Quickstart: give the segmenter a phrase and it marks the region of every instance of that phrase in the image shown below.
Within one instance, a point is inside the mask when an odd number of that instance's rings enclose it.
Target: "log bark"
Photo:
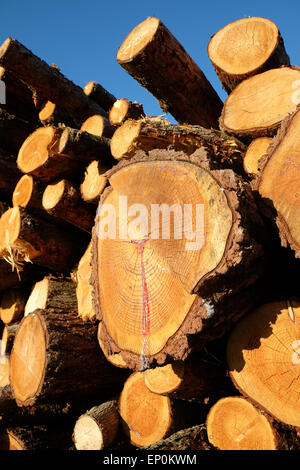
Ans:
[[[6,291],[3,295],[1,299],[0,308],[0,317],[2,321],[6,324],[10,324],[18,321],[23,317],[25,305],[28,297],[28,289],[24,288],[22,289],[10,289]]]
[[[221,398],[210,410],[206,423],[208,440],[214,447],[220,450],[294,450],[299,449],[299,439],[297,438],[296,431],[291,429],[288,430],[278,423],[267,414],[261,411],[248,400],[240,396],[229,397]]]
[[[70,437],[70,426],[59,427],[42,425],[22,425],[24,426],[12,427],[8,427],[0,437],[0,450],[5,451],[15,451],[19,450],[28,451],[59,450],[71,450],[72,446],[72,441]]]
[[[0,67],[0,80],[5,83],[6,101],[5,105],[1,105],[1,108],[5,109],[9,114],[16,115],[20,118],[26,121],[34,123],[37,125],[38,121],[38,113],[34,104],[33,96],[32,92],[24,83],[3,67]]]
[[[115,102],[110,110],[109,114],[109,118],[110,122],[113,126],[119,126],[124,123],[128,119],[139,119],[146,116],[145,115],[142,105],[136,102],[131,102],[130,100],[123,98],[116,100]]]
[[[258,17],[244,18],[228,24],[212,36],[208,45],[208,55],[225,90],[228,94],[242,81],[256,74],[264,72],[268,70],[290,65],[290,60],[286,52],[283,40],[276,24],[269,19]]]
[[[300,419],[298,404],[298,386],[299,378],[298,374],[299,352],[298,328],[300,315],[300,303],[293,300],[267,302],[254,310],[237,324],[233,330],[228,340],[227,351],[227,359],[230,376],[237,389],[247,398],[277,420],[292,426],[299,427]]]
[[[35,127],[33,124],[7,112],[2,108],[0,108],[0,135],[1,147],[7,151],[16,154],[22,144],[29,134],[33,132]]]
[[[44,220],[36,218],[25,210],[17,206],[10,209],[3,214],[0,220],[0,247],[2,257],[6,257],[14,268],[22,270],[22,265],[27,262],[32,262],[40,266],[62,273],[68,273],[83,253],[86,241],[84,237],[80,238],[77,234],[68,232]]]
[[[54,103],[62,107],[73,117],[78,118],[78,115],[83,120],[94,114],[98,114],[105,115],[105,111],[98,105],[84,94],[82,89],[66,78],[56,67],[52,67],[36,56],[28,49],[15,39],[11,38],[7,38],[2,45],[0,49],[0,64],[12,72],[23,81],[41,97]]]
[[[219,131],[211,130],[206,129],[200,126],[185,126],[171,125],[165,121],[158,119],[143,119],[139,120],[127,120],[115,133],[111,141],[111,151],[114,158],[118,160],[125,158],[132,158],[138,149],[146,152],[156,148],[181,150],[189,155],[202,146],[207,148],[218,163],[239,171],[243,171],[242,166],[243,159],[242,158],[246,148],[240,141]]]
[[[190,156],[185,156],[183,152],[157,150],[147,153],[138,153],[135,158],[124,161],[114,168],[108,175],[110,185],[101,197],[92,237],[94,306],[97,318],[102,321],[107,356],[109,343],[114,353],[121,353],[127,365],[135,370],[147,369],[152,364],[164,365],[169,354],[173,359],[184,360],[191,350],[191,335],[196,334],[198,347],[202,341],[212,339],[222,325],[228,325],[252,307],[251,291],[265,269],[262,242],[265,229],[248,185],[231,170],[215,170],[212,155],[202,148]],[[162,219],[167,224],[170,216],[170,226],[161,224],[155,210],[163,211],[163,207],[172,207],[175,202],[181,207],[181,196],[186,204],[204,204],[206,239],[204,245],[196,243],[196,237],[184,234],[179,209],[172,214],[164,213]],[[135,224],[128,220],[130,208],[129,202],[126,209],[124,199],[119,198],[120,194],[133,204],[141,204],[147,208]],[[118,225],[111,225],[100,211],[112,204]],[[258,299],[262,292],[259,285],[255,285]],[[195,245],[185,245],[188,238],[195,241]],[[197,234],[201,233],[200,216]]]
[[[190,452],[196,450],[212,450],[212,447],[208,441],[206,433],[205,425],[201,424],[185,429],[181,430],[173,434],[166,439],[161,440],[154,444],[149,446],[144,447],[141,449],[148,452],[153,451],[175,451],[188,451]]]
[[[1,342],[1,348],[2,350],[0,355],[3,356],[5,353],[8,357],[10,355],[13,345],[16,334],[19,327],[20,322],[10,324],[6,324],[3,330]]]
[[[268,148],[266,156],[260,160],[261,171],[254,186],[258,191],[261,197],[262,209],[264,213],[272,222],[276,222],[280,237],[282,246],[289,246],[294,251],[297,258],[300,258],[300,239],[299,232],[300,228],[299,209],[299,174],[300,154],[297,147],[297,144],[300,126],[300,112],[298,109],[294,114],[286,118],[281,127],[276,137]]]
[[[59,182],[48,185],[43,194],[42,203],[44,210],[50,214],[71,224],[86,232],[90,233],[94,224],[94,220],[96,215],[96,210],[93,205],[88,204],[81,199],[80,191],[67,180],[60,180]]]
[[[98,204],[101,195],[107,183],[107,179],[105,175],[105,172],[101,165],[98,161],[94,160],[86,167],[85,171],[84,178],[80,186],[80,190],[81,196],[84,201],[88,203],[94,204]]]
[[[45,276],[42,280],[35,283],[28,298],[25,306],[24,315],[26,316],[38,309],[59,308],[67,310],[73,309],[75,310],[77,305],[75,287],[74,283],[68,278],[49,276]]]
[[[184,427],[184,423],[195,424],[201,417],[200,408],[196,407],[190,403],[177,400],[173,401],[168,397],[153,393],[145,385],[142,372],[134,372],[125,382],[119,401],[119,409],[123,431],[132,445],[139,448],[152,445],[161,440],[166,438],[175,432]]]
[[[27,265],[22,267],[22,271],[18,270],[5,260],[0,259],[0,292],[4,292],[8,289],[22,286],[36,276],[39,275],[39,270],[33,266],[28,263]]]
[[[126,71],[157,98],[160,106],[164,112],[168,112],[179,122],[199,125],[209,128],[218,128],[218,120],[221,113],[222,103],[219,97],[203,73],[176,39],[161,21],[156,18],[149,18],[133,29],[123,42],[117,53],[117,61]]]
[[[94,101],[100,106],[107,112],[110,110],[116,100],[116,98],[98,83],[94,81],[90,81],[85,85],[84,90],[84,92],[88,97]]]
[[[4,199],[10,202],[11,198],[11,195],[16,184],[21,175],[21,173],[17,167],[16,162],[16,158],[13,154],[8,153],[2,149],[0,149],[0,175],[1,173],[0,182],[0,191],[1,199]]]
[[[254,139],[249,146],[244,156],[244,168],[246,173],[252,176],[259,175],[259,161],[267,152],[269,146],[273,138],[265,137],[259,137],[261,138]]]
[[[113,162],[110,150],[110,141],[106,138],[93,135],[85,131],[69,128],[65,128],[60,138],[58,151],[60,155],[64,155],[69,157],[83,161],[85,163],[89,163],[94,160],[97,160],[103,163],[103,168],[108,169]]]
[[[88,411],[76,421],[73,434],[73,441],[77,450],[102,450],[112,444],[115,439],[119,429],[118,400],[113,400],[94,407]]]
[[[128,368],[127,364],[126,363],[119,352],[114,353],[113,350],[110,345],[110,341],[107,337],[107,335],[103,334],[102,331],[103,331],[102,322],[99,322],[98,330],[98,334],[97,334],[100,347],[106,358],[110,363],[117,367],[124,368]],[[95,311],[93,310],[94,315],[95,315]]]
[[[59,154],[58,147],[59,140],[64,128],[57,128],[52,126],[40,127],[34,132],[24,141],[18,152],[17,164],[19,169],[24,173],[31,175],[44,182],[48,183],[61,178],[67,178],[75,181],[79,180],[84,169],[84,163],[76,158]],[[34,158],[31,157],[34,153]]]
[[[96,335],[97,325],[83,323],[75,311],[68,311],[60,309],[50,309],[46,310],[37,310],[24,318],[17,333],[11,355],[11,362],[10,381],[13,395],[19,407],[42,403],[58,402],[63,399],[74,396],[83,398],[89,394],[99,392],[99,398],[114,386],[116,391],[128,375],[126,372],[112,367],[106,360],[99,348]]]
[[[300,67],[283,67],[278,69],[273,69],[259,74],[249,78],[238,85],[229,96],[225,102],[220,120],[220,128],[227,133],[236,135],[241,138],[253,138],[266,136],[273,137],[276,133],[283,119],[295,111],[299,102],[299,91]]]
[[[113,135],[116,129],[116,127],[111,125],[108,119],[98,114],[90,117],[85,120],[82,124],[80,128],[81,130],[97,136],[102,137],[111,138]]]

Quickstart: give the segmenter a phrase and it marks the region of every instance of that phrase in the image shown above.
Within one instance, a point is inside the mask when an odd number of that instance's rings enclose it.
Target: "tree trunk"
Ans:
[[[123,158],[132,158],[138,149],[146,152],[156,148],[181,150],[189,155],[202,146],[206,147],[219,164],[242,171],[242,157],[247,148],[240,141],[219,131],[211,130],[206,129],[200,126],[185,126],[171,125],[162,120],[150,119],[142,119],[140,120],[127,120],[115,133],[111,141],[111,150],[113,157],[119,160]]]
[[[66,180],[61,180],[58,182],[47,186],[44,192],[42,200],[43,207],[48,213],[73,225],[89,233],[91,232],[96,214],[96,210],[94,206],[82,201],[79,190],[68,181]]]
[[[28,49],[15,39],[7,38],[0,48],[0,64],[12,72],[32,89],[36,91],[39,96],[56,104],[64,108],[71,117],[78,118],[78,115],[83,120],[94,114],[98,114],[105,115],[105,111],[98,105],[84,94],[82,89],[66,78],[56,67],[52,67],[36,56]]]
[[[292,450],[299,449],[299,441],[294,430],[289,429],[288,434],[269,416],[261,411],[249,401],[242,397],[238,396],[221,398],[212,408],[208,415],[206,424],[208,440],[214,447],[220,450]]]
[[[300,101],[299,96],[300,67],[283,67],[278,69],[273,69],[249,78],[238,85],[229,96],[225,102],[220,120],[220,128],[229,134],[233,134],[241,138],[253,138],[267,136],[271,137],[275,135],[283,119],[287,116],[295,111],[297,106]]]
[[[113,161],[110,150],[110,142],[108,138],[96,136],[84,131],[70,128],[65,128],[61,136],[59,143],[59,154],[63,155],[89,163],[94,160],[100,161],[105,169],[110,168]]]
[[[281,128],[276,137],[268,148],[266,157],[260,161],[261,170],[256,183],[255,187],[258,191],[262,199],[262,208],[266,216],[272,221],[276,222],[283,247],[290,246],[294,251],[297,258],[300,258],[300,226],[299,209],[300,205],[299,190],[299,175],[300,153],[297,145],[300,128],[300,112],[298,110],[283,122]]]
[[[16,115],[20,118],[26,121],[38,124],[38,113],[34,104],[33,96],[32,92],[22,81],[18,79],[11,73],[2,67],[0,67],[0,80],[5,83],[5,89],[6,101],[5,105],[1,105],[2,108],[6,110],[9,114]]]
[[[101,195],[107,183],[107,179],[105,175],[105,172],[101,165],[98,161],[94,160],[89,164],[85,170],[84,178],[80,186],[80,190],[82,199],[86,202],[94,204],[98,204]]]
[[[46,183],[48,183],[65,177],[75,181],[79,180],[84,169],[84,163],[76,158],[59,154],[58,147],[59,140],[64,128],[56,128],[52,126],[40,127],[26,139],[19,150],[17,161],[19,169],[24,173],[29,174]],[[31,157],[34,153],[34,158]]]
[[[285,49],[283,40],[276,24],[266,18],[254,17],[249,17],[238,20],[227,25],[217,32],[211,39],[208,45],[208,55],[223,86],[228,94],[242,81],[254,75],[264,72],[268,70],[290,65],[290,61]]]
[[[28,297],[28,289],[10,289],[6,291],[3,295],[1,299],[0,308],[0,317],[2,321],[6,324],[10,324],[18,321],[23,317],[25,305]]]
[[[109,113],[109,117],[110,123],[114,126],[119,126],[124,123],[128,119],[139,119],[146,116],[143,109],[143,106],[136,102],[132,102],[127,99],[123,98],[116,100]]]
[[[95,393],[99,393],[99,400],[112,387],[118,388],[129,373],[113,367],[108,363],[101,352],[97,342],[97,325],[82,322],[75,311],[70,311],[52,308],[47,310],[37,310],[24,318],[17,333],[11,355],[11,362],[10,381],[13,395],[19,407],[42,403],[59,402],[67,397],[72,401],[72,396],[79,398]]]
[[[67,310],[73,309],[75,310],[77,305],[75,287],[74,283],[68,278],[45,276],[42,280],[35,283],[25,306],[25,316],[26,316],[38,309],[59,308]]]
[[[89,410],[76,421],[74,429],[73,438],[74,443],[77,450],[102,450],[112,444],[118,432],[119,426],[118,401],[114,400],[114,401],[105,402],[99,406],[96,406]]]
[[[168,112],[179,122],[183,123],[196,124],[209,128],[218,128],[218,120],[221,113],[222,103],[219,97],[203,73],[180,44],[159,19],[155,18],[148,18],[131,31],[122,44],[117,53],[117,61],[126,71],[157,98],[160,106],[164,112]]]
[[[256,309],[239,322],[230,335],[227,348],[227,360],[231,379],[240,392],[276,419],[291,426],[300,427],[300,414],[298,404],[298,390],[299,376],[298,372],[299,356],[299,345],[298,334],[300,314],[300,302],[286,300],[288,301],[276,301],[267,303]]]
[[[259,280],[265,262],[260,239],[265,230],[249,187],[231,170],[217,170],[212,155],[202,148],[189,157],[180,152],[156,150],[122,162],[108,174],[110,187],[102,194],[92,235],[94,306],[97,318],[103,321],[103,334],[107,334],[107,343],[114,343],[115,352],[120,352],[130,368],[137,370],[148,368],[154,360],[159,366],[164,364],[168,355],[178,360],[185,359],[192,346],[186,335],[198,334],[197,341],[212,339],[221,325],[229,327],[231,321],[245,313],[261,295],[261,289],[256,285],[256,297],[251,299],[255,282]],[[183,228],[183,214],[187,207],[198,213],[190,227]],[[139,204],[139,217],[132,221],[128,217],[134,215],[135,203]],[[105,214],[108,209],[117,217],[109,219]],[[205,242],[201,237],[205,226]],[[208,323],[201,318],[211,318]]]
[[[246,173],[252,176],[259,174],[259,161],[267,152],[267,150],[273,138],[265,137],[261,137],[253,140],[249,146],[244,156],[244,168]]]
[[[80,128],[81,130],[97,136],[102,137],[111,138],[113,135],[116,129],[116,127],[112,126],[107,118],[98,114],[90,117],[85,120],[82,124]]]
[[[79,238],[75,232],[68,232],[46,221],[33,216],[20,207],[16,206],[3,214],[0,220],[0,245],[2,253],[2,257],[6,256],[12,266],[21,269],[24,262],[32,262],[58,272],[68,273],[72,267],[80,257],[83,252],[86,241],[85,237]]]
[[[98,83],[94,81],[90,81],[85,85],[84,90],[84,92],[88,97],[94,101],[100,106],[107,112],[110,110],[116,100],[116,98]]]

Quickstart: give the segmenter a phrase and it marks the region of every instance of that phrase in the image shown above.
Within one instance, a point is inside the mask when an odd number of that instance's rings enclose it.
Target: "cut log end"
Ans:
[[[238,389],[251,400],[279,421],[299,428],[300,422],[300,414],[298,404],[299,372],[299,347],[300,303],[295,301],[282,301],[265,304],[242,319],[234,329],[228,341],[227,352],[227,360],[231,378]]]
[[[111,152],[114,158],[118,160],[122,158],[126,157],[127,153],[131,152],[134,148],[134,140],[138,137],[140,130],[141,126],[141,122],[131,119],[129,119],[119,128],[116,131],[111,141]]]
[[[13,193],[12,200],[13,206],[27,207],[32,195],[34,181],[32,176],[28,175],[24,175],[18,182]]]
[[[150,43],[154,36],[157,30],[160,23],[159,19],[152,17],[150,17],[135,27],[126,38],[119,49],[117,55],[117,61],[120,63],[125,63],[130,61],[137,55]]]
[[[34,397],[38,392],[42,383],[45,370],[46,350],[46,339],[45,330],[42,323],[41,317],[32,313],[30,316],[26,317],[26,321],[24,321],[15,338],[14,344],[11,355],[11,381],[13,384],[13,390],[14,396],[18,403],[25,403]],[[27,348],[26,344],[31,346]]]
[[[130,376],[125,383],[123,390],[120,397],[120,414],[123,421],[123,427],[126,434],[129,438],[132,445],[139,447],[153,444],[166,436],[172,424],[172,419],[170,401],[168,397],[152,393],[146,386],[144,382],[143,373],[137,372]]]
[[[121,98],[116,101],[111,109],[109,113],[109,117],[110,123],[114,126],[119,126],[128,119],[138,119],[144,116],[143,106],[135,102],[133,103],[125,98]]]
[[[246,172],[251,175],[257,175],[259,172],[259,161],[267,152],[267,150],[272,140],[271,138],[266,137],[262,137],[253,140],[249,146],[244,156],[243,164]]]
[[[85,120],[81,127],[81,130],[100,137],[103,136],[104,129],[105,125],[103,116],[99,115],[94,115]]]
[[[74,430],[74,440],[75,446],[77,450],[102,450],[104,447],[103,435],[99,426],[95,420],[91,416],[84,415],[77,420]]]
[[[53,115],[55,111],[56,107],[56,104],[51,102],[52,101],[47,101],[45,105],[39,113],[39,118],[41,122],[46,122],[50,120]]]
[[[58,204],[62,197],[64,193],[65,189],[65,180],[62,180],[56,183],[47,185],[47,186],[43,194],[42,203],[44,209],[48,211],[52,209]]]
[[[277,436],[268,419],[248,401],[241,397],[227,397],[218,401],[211,409],[207,418],[207,433],[210,443],[215,447],[221,450],[277,450]]]
[[[95,160],[89,164],[85,171],[84,179],[81,185],[80,184],[80,189],[81,195],[84,201],[89,202],[98,203],[100,196],[104,189],[107,183],[107,178],[104,174],[100,167],[99,162]]]
[[[184,363],[181,361],[176,361],[172,363],[162,367],[158,367],[154,369],[149,369],[144,372],[144,378],[146,386],[154,393],[161,394],[168,394],[179,388],[182,382],[184,374]]]

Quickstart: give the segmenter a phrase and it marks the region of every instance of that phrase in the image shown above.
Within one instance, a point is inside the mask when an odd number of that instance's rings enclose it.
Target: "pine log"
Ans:
[[[13,75],[13,74],[2,67],[0,67],[0,80],[5,83],[6,101],[5,105],[1,105],[1,107],[11,114],[16,115],[20,118],[33,123],[37,124],[38,120],[38,114],[34,103],[32,91],[20,80]]]
[[[104,171],[101,165],[98,161],[94,160],[86,167],[85,171],[84,178],[80,186],[80,190],[82,199],[86,202],[94,204],[98,204],[101,195],[107,183],[107,179]]]
[[[171,125],[166,121],[158,119],[143,119],[139,120],[127,120],[115,133],[111,141],[111,152],[114,158],[118,160],[125,158],[132,158],[138,149],[146,152],[156,148],[182,150],[189,155],[202,146],[206,147],[210,152],[219,162],[237,170],[242,171],[242,156],[247,147],[236,139],[219,131],[206,129],[200,126],[185,126]]]
[[[43,208],[50,214],[71,224],[89,233],[91,232],[96,214],[96,210],[93,205],[88,204],[81,199],[80,191],[67,180],[61,180],[56,183],[49,184],[44,191],[42,201]]]
[[[90,98],[94,101],[106,111],[108,112],[111,108],[116,100],[116,98],[98,83],[94,81],[90,81],[85,85],[84,89],[84,93]]]
[[[1,147],[8,151],[8,152],[17,153],[20,147],[29,134],[32,133],[35,127],[34,124],[28,122],[14,115],[10,114],[0,107],[0,137]]]
[[[188,402],[182,402],[179,400],[172,400],[168,397],[153,393],[146,387],[142,372],[134,372],[126,381],[120,396],[119,403],[119,411],[121,418],[121,423],[125,434],[132,445],[136,447],[143,447],[154,444],[162,439],[164,439],[180,429],[185,428],[184,423],[195,424],[201,417],[200,409]]]
[[[137,370],[148,368],[151,364],[164,365],[168,354],[176,360],[184,360],[192,346],[186,335],[197,334],[198,347],[202,340],[214,339],[214,327],[218,330],[243,314],[262,295],[259,287],[255,285],[256,295],[252,300],[250,292],[263,271],[264,259],[260,238],[264,227],[248,185],[231,170],[217,170],[215,162],[208,151],[202,148],[190,156],[169,150],[154,150],[146,154],[141,152],[134,158],[122,162],[108,173],[109,186],[101,196],[92,237],[93,268],[92,277],[94,307],[98,319],[103,321],[103,333],[115,347],[114,352],[122,352],[122,356],[130,368]],[[195,211],[200,207],[204,209],[205,219],[204,223],[198,210],[197,235],[183,229],[184,202]],[[201,243],[202,229],[206,235],[205,242]],[[193,231],[196,224],[194,213]]]
[[[169,437],[165,439],[161,440],[154,444],[149,446],[143,447],[142,450],[147,452],[154,451],[179,451],[188,451],[190,452],[196,450],[211,450],[212,447],[209,443],[207,439],[206,430],[204,425],[200,424],[186,429],[181,430],[173,434]]]
[[[23,81],[41,97],[58,105],[63,108],[73,117],[78,118],[78,115],[83,120],[94,114],[98,114],[105,115],[105,111],[85,94],[82,89],[64,76],[56,67],[52,67],[36,56],[28,49],[15,39],[11,38],[7,38],[2,45],[0,49],[0,65],[6,68],[12,72]]]
[[[223,86],[228,94],[242,81],[254,75],[283,66],[290,66],[290,61],[285,49],[283,40],[276,24],[269,19],[258,17],[247,17],[228,24],[216,33],[211,39],[208,45],[208,55]]]
[[[57,128],[52,126],[40,127],[26,138],[19,150],[17,161],[18,168],[24,173],[29,174],[46,183],[62,178],[66,178],[78,181],[84,168],[84,164],[76,158],[71,158],[70,156],[60,155],[58,149],[58,143],[64,128]]]
[[[262,208],[266,216],[271,220],[276,222],[281,240],[281,244],[285,247],[289,245],[298,259],[300,256],[300,227],[299,206],[300,208],[299,177],[300,153],[298,149],[298,143],[300,132],[300,112],[298,109],[294,114],[287,118],[283,122],[280,130],[268,148],[266,157],[260,161],[261,170],[257,182],[256,187],[262,199]]]
[[[63,273],[70,272],[70,270],[83,253],[86,241],[85,237],[80,238],[75,232],[68,232],[59,227],[44,220],[35,217],[22,208],[17,206],[10,209],[3,214],[0,220],[0,251],[2,257],[6,257],[10,264],[21,271],[23,263],[32,262],[38,265]]]
[[[89,243],[88,247],[79,262],[76,274],[76,292],[78,315],[82,318],[83,322],[88,320],[92,321],[96,318],[92,300],[92,285],[90,284],[92,268],[91,266],[92,258],[91,247],[91,243]]]
[[[9,324],[14,323],[20,320],[24,314],[24,310],[25,306],[28,296],[28,290],[25,288],[21,289],[10,289],[6,291],[3,295],[1,299],[0,308],[0,318],[5,324]]]
[[[244,166],[245,172],[251,175],[255,175],[259,174],[259,161],[267,152],[267,150],[273,138],[267,137],[261,137],[253,140],[249,146],[244,156]]]
[[[295,430],[284,428],[267,414],[261,411],[248,400],[239,396],[221,398],[212,408],[208,415],[206,423],[208,440],[215,448],[222,450],[294,450],[299,449],[299,442]]]
[[[77,304],[76,300],[75,285],[69,278],[61,278],[47,275],[42,280],[35,283],[28,298],[25,306],[24,315],[26,316],[38,309],[61,308],[66,310],[75,309]]]
[[[222,379],[224,381],[220,367],[212,364],[203,362],[201,355],[197,354],[192,356],[185,361],[175,361],[163,367],[158,367],[144,371],[144,379],[146,385],[152,392],[171,397],[169,398],[190,399],[196,398],[199,400],[207,400],[212,394],[216,394],[220,386]]]
[[[94,160],[97,160],[103,163],[103,168],[108,169],[113,161],[110,150],[110,142],[108,138],[96,136],[85,131],[69,128],[65,128],[61,136],[59,143],[59,154],[63,155],[89,163]]]
[[[220,120],[220,128],[224,131],[242,138],[253,138],[266,136],[273,137],[276,133],[283,119],[287,116],[295,111],[297,106],[300,101],[299,97],[300,67],[283,67],[278,69],[273,69],[259,74],[249,78],[238,85],[229,96],[225,102]]]
[[[113,135],[116,129],[116,127],[112,126],[107,118],[98,114],[90,117],[85,120],[82,124],[80,128],[83,131],[85,131],[91,134],[101,137],[111,138]]]
[[[177,40],[159,19],[150,17],[133,29],[123,42],[117,53],[117,61],[126,71],[157,98],[160,106],[164,112],[169,112],[179,122],[183,123],[196,124],[209,128],[218,128],[218,120],[221,113],[222,103],[219,97],[203,73]]]
[[[130,100],[123,98],[116,100],[115,102],[110,110],[109,114],[109,118],[110,122],[113,126],[119,126],[124,123],[128,119],[139,119],[146,116],[143,109],[143,106],[136,102],[131,102]]]
[[[76,450],[102,450],[112,444],[118,432],[119,427],[118,400],[113,400],[94,407],[78,418],[75,424],[73,438]]]
[[[75,311],[53,308],[46,310],[37,310],[24,318],[16,335],[11,355],[10,382],[13,396],[19,406],[29,406],[35,404],[57,402],[73,395],[81,398],[95,392],[99,393],[99,399],[113,387],[117,390],[120,385],[129,374],[125,371],[115,368],[108,363],[99,348],[97,341],[97,325],[83,323]]]
[[[300,305],[298,301],[276,301],[267,303],[256,309],[239,322],[232,332],[228,340],[227,353],[227,359],[230,376],[234,384],[241,393],[277,420],[292,426],[300,427],[300,414],[298,404],[299,374],[299,335]]]
[[[47,101],[40,111],[38,116],[41,123],[44,125],[60,126],[61,125],[73,127],[80,128],[81,123],[77,120],[69,116],[66,111],[50,101]]]
[[[70,435],[70,427],[66,426],[65,428],[46,425],[22,425],[24,426],[12,427],[8,427],[2,435],[0,435],[0,450],[5,451],[33,451],[56,450],[71,450],[72,446],[72,441]]]

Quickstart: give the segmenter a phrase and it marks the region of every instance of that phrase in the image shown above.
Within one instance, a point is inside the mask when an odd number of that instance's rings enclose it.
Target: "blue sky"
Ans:
[[[221,1],[161,0],[142,1],[132,0],[97,1],[91,0],[53,0],[49,2],[33,0],[2,1],[0,12],[0,39],[1,43],[9,36],[16,38],[49,64],[55,63],[67,77],[82,87],[90,80],[96,80],[118,98],[123,97],[143,103],[146,114],[157,115],[162,113],[154,97],[146,91],[117,64],[116,57],[117,50],[128,33],[139,23],[149,16],[156,16],[165,24],[203,71],[223,100],[227,97],[223,90],[208,58],[206,50],[210,37],[227,23],[248,16],[264,16],[274,21],[278,26],[284,39],[286,48],[293,65],[300,65],[300,2],[295,0],[285,2],[257,0],[246,2],[234,0]]]

